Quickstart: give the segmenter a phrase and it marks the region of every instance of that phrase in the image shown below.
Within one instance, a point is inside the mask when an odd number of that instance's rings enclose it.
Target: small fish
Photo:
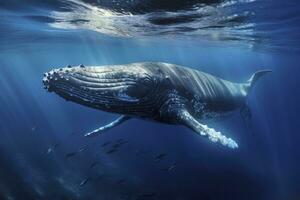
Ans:
[[[125,140],[122,138],[118,139],[115,141],[118,143],[119,142],[123,142]]]
[[[158,162],[164,159],[167,155],[168,154],[163,153],[158,155],[157,155],[154,160],[156,161],[154,162]]]
[[[50,154],[54,151],[53,150],[51,147],[49,147],[46,153],[47,154],[49,155]]]
[[[79,152],[81,152],[85,151],[88,147],[88,145],[86,145],[82,147],[79,149]]]
[[[119,142],[113,145],[112,147],[114,148],[118,148],[122,146],[127,143],[129,142],[127,141],[123,141]]]
[[[125,180],[127,179],[123,178],[119,180],[115,183],[118,184],[119,184],[119,185],[127,181]]]
[[[95,166],[99,164],[99,163],[100,162],[96,161],[92,163],[91,162],[90,169],[91,169],[95,167]]]
[[[106,154],[110,154],[114,153],[118,151],[118,149],[114,149],[116,148],[112,149],[106,152]]]
[[[31,131],[35,131],[36,130],[36,126],[33,126],[31,129]]]
[[[172,164],[172,165],[166,168],[161,169],[164,171],[171,171],[176,168],[177,164],[175,163]]]
[[[79,186],[82,187],[88,183],[88,182],[92,180],[91,177],[89,177],[87,178],[82,181],[81,182]]]
[[[104,143],[100,146],[104,147],[110,144],[111,142],[112,141],[108,141]]]
[[[78,152],[69,152],[71,153],[67,153],[65,156],[66,159],[68,159],[75,156],[77,153]]]

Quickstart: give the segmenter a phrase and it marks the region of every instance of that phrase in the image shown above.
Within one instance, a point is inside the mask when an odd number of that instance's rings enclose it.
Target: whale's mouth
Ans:
[[[135,70],[118,67],[85,67],[81,65],[77,67],[68,67],[56,69],[44,74],[43,82],[45,88],[50,92],[54,92],[65,99],[71,101],[98,109],[111,111],[118,110],[120,106],[126,107],[137,103],[147,96],[152,83],[151,78],[145,73],[138,69]]]

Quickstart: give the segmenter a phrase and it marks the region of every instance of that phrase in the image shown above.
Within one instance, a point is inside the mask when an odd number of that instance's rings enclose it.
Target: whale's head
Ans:
[[[53,92],[67,100],[75,102],[79,104],[106,111],[127,114],[133,113],[144,107],[144,104],[152,100],[151,95],[156,87],[156,81],[145,68],[133,65],[125,66],[111,66],[87,67],[80,65],[81,66],[73,67],[69,66],[52,70],[44,74],[43,82],[45,87],[49,92]]]

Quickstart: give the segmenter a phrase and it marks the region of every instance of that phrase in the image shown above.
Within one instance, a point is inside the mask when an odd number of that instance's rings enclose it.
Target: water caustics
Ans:
[[[85,31],[101,38],[103,36],[126,38],[168,38],[180,40],[187,38],[193,40],[200,40],[206,42],[215,42],[212,44],[237,44],[245,46],[251,49],[255,48],[273,50],[299,50],[299,29],[300,17],[296,14],[300,12],[296,2],[283,2],[275,0],[271,3],[266,0],[259,1],[255,0],[176,0],[171,3],[167,0],[132,0],[128,1],[116,0],[62,0],[44,1],[31,0],[26,4],[20,1],[18,4],[11,2],[0,2],[0,16],[3,20],[0,23],[3,28],[0,34],[5,39],[1,42],[5,44],[20,37],[20,33],[29,35],[23,39],[18,43],[24,43],[28,37],[34,37],[38,39],[48,38],[54,36],[57,42],[58,34],[65,38],[69,38],[68,32],[76,32]],[[280,8],[285,6],[289,7],[288,11]],[[270,10],[270,12],[265,12],[265,10]]]
[[[110,35],[122,37],[149,36],[198,36],[201,38],[216,40],[239,40],[241,39],[252,40],[253,30],[254,24],[247,21],[246,19],[255,13],[248,11],[242,11],[236,14],[231,7],[243,4],[253,3],[255,0],[218,1],[177,1],[173,2],[168,6],[167,1],[120,1],[113,1],[109,6],[106,1],[96,4],[92,4],[77,0],[68,0],[63,2],[67,4],[68,9],[60,11],[51,11],[50,16],[55,20],[49,23],[50,27],[61,29],[86,29]]]

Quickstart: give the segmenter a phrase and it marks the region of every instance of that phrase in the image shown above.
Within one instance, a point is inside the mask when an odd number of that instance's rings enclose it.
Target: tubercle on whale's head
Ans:
[[[118,105],[123,106],[135,104],[143,100],[150,93],[155,83],[149,73],[143,69],[135,66],[133,67],[116,66],[92,67],[86,67],[82,65],[74,67],[69,66],[52,70],[44,74],[43,80],[44,88],[50,92],[54,92],[65,99],[81,104],[96,108],[108,110],[112,107],[116,108]]]
[[[68,65],[67,67],[54,69],[48,72],[44,73],[43,78],[43,80],[44,88],[50,92],[55,92],[57,88],[56,88],[58,83],[63,83],[63,82],[67,83],[70,79],[71,78],[73,73],[76,73],[77,70],[75,69],[78,67],[73,67],[70,65]],[[81,67],[85,67],[82,65],[78,66]]]

